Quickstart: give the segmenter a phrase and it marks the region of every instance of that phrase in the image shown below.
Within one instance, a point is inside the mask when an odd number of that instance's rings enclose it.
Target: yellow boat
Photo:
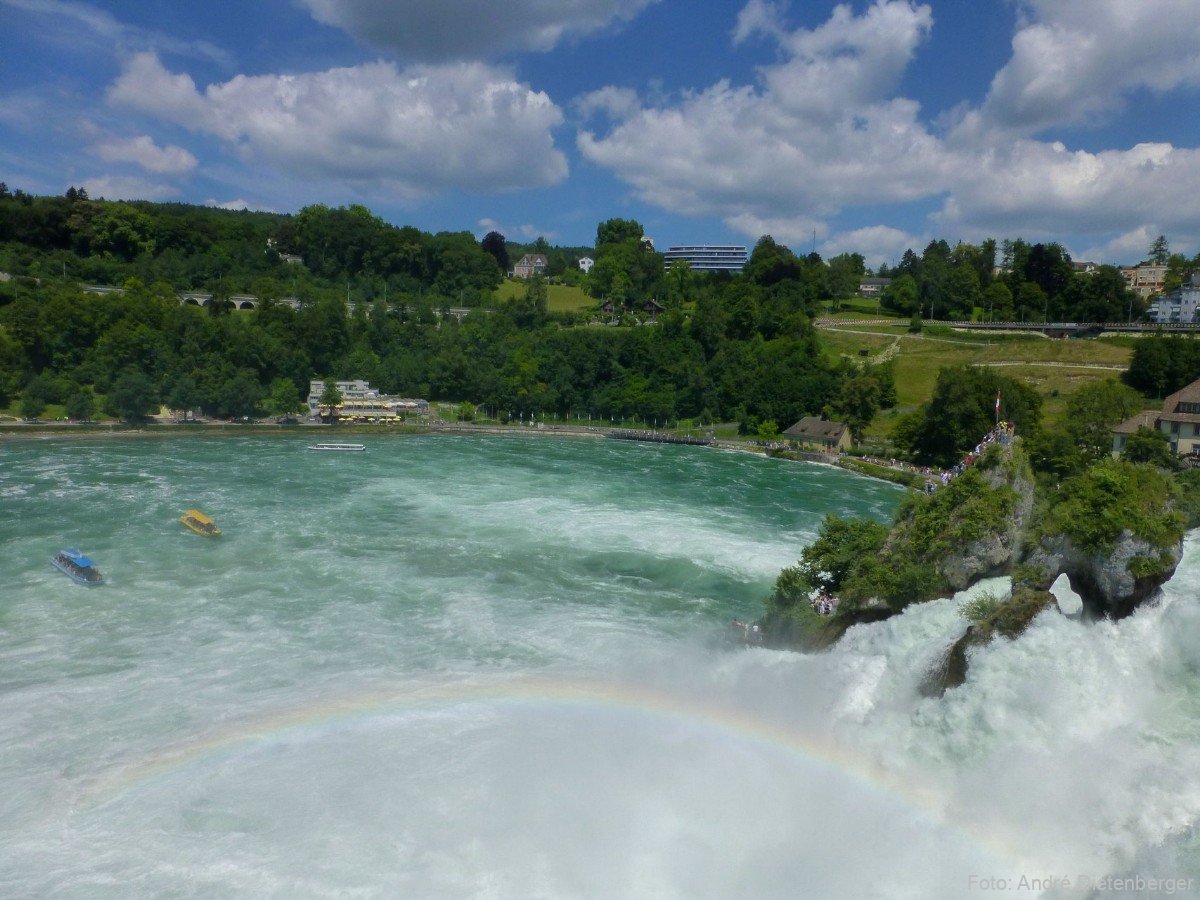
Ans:
[[[188,509],[179,521],[197,534],[209,536],[218,536],[222,534],[221,530],[212,519],[196,509]]]

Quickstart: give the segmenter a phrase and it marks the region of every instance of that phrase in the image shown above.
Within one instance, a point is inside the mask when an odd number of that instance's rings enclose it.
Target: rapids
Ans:
[[[1117,623],[1082,624],[1047,610],[1021,639],[974,650],[967,684],[936,700],[919,696],[920,678],[965,626],[952,597],[852,631],[830,653],[809,656],[726,645],[726,622],[756,616],[778,570],[794,561],[827,512],[890,517],[900,491],[833,469],[692,448],[525,438],[377,438],[364,454],[310,454],[302,437],[199,437],[0,442],[0,725],[0,895],[7,897],[250,896],[307,897],[925,897],[1118,895],[1124,879],[1200,879],[1200,545],[1194,533],[1161,602]],[[98,589],[75,586],[47,563],[60,546],[81,546],[110,581]],[[226,533],[215,541],[188,533],[176,518],[193,505],[213,516]]]

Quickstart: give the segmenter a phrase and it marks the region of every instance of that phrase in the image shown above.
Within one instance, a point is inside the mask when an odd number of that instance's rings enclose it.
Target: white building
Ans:
[[[670,247],[664,254],[664,267],[668,269],[677,259],[686,262],[693,271],[726,272],[741,272],[746,264],[748,257],[746,246],[724,245],[682,245]]]
[[[591,269],[595,264],[593,259],[585,256],[579,259],[578,264],[579,269],[583,271],[585,274],[590,273]]]
[[[1154,299],[1149,305],[1148,314],[1151,321],[1157,323],[1191,323],[1200,322],[1200,280],[1197,275],[1192,275],[1187,283]]]
[[[368,419],[397,416],[403,413],[426,413],[430,405],[423,399],[399,398],[393,397],[379,391],[363,380],[334,381],[343,398],[343,402],[338,409],[338,417],[343,419],[358,418]],[[307,404],[312,416],[320,415],[320,397],[327,385],[323,380],[311,380]]]

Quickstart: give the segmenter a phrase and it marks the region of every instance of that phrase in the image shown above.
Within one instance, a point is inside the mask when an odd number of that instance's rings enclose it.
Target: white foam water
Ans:
[[[1088,896],[1197,879],[1200,787],[1200,546],[1194,536],[1161,601],[1120,622],[1083,623],[1047,609],[1021,638],[972,650],[968,682],[937,700],[920,696],[921,678],[966,626],[956,597],[916,606],[887,622],[854,628],[829,653],[806,655],[730,646],[721,640],[728,619],[755,616],[778,568],[793,560],[826,511],[887,513],[900,496],[894,488],[826,469],[681,448],[525,440],[380,439],[353,461],[303,452],[303,439],[183,440],[9,445],[0,479],[0,546],[9,570],[0,613],[0,895],[15,897],[241,896],[334,897],[855,897]],[[111,583],[94,591],[75,586],[48,567],[48,554],[70,542],[96,556]],[[227,534],[218,542],[196,537],[174,521],[190,505],[214,514]]]

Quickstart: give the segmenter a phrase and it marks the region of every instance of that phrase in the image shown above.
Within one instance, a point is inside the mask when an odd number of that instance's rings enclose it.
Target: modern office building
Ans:
[[[664,266],[669,269],[673,262],[680,260],[687,262],[693,271],[725,272],[741,272],[747,261],[747,250],[746,246],[720,245],[689,245],[687,246],[672,246],[664,254]]]

